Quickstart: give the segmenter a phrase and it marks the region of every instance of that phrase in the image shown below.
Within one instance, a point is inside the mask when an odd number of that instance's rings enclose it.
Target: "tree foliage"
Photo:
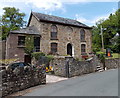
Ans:
[[[2,21],[1,20],[0,24],[2,28],[2,40],[6,39],[7,36],[9,31],[15,30],[19,29],[24,26],[26,22],[23,20],[25,15],[25,13],[20,13],[19,11],[21,10],[14,8],[16,7],[5,7],[4,9],[3,7],[4,13],[5,14],[3,14],[1,19]]]
[[[114,14],[110,14],[108,18],[105,20],[100,20],[95,24],[97,25],[93,27],[93,42],[92,40],[93,44],[93,50],[96,51],[100,50],[101,48],[101,36],[100,27],[102,24],[103,30],[102,28],[103,32],[103,36],[105,49],[107,48],[111,48],[113,52],[120,52],[120,47],[119,49],[120,45],[120,36],[118,36],[118,34],[120,35],[120,9],[118,9]],[[113,45],[114,41],[116,41],[115,44],[114,43]],[[116,38],[115,39],[115,40],[112,39]],[[119,37],[116,37],[117,36]]]
[[[25,53],[31,56],[32,52],[33,54],[34,46],[34,39],[33,35],[26,35],[25,42]]]

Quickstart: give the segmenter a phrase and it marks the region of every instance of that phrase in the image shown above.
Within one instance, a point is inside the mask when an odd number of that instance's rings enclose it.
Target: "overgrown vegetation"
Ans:
[[[33,52],[32,54],[32,58],[33,57],[37,60],[39,60],[41,56],[45,56],[46,55],[42,52]]]
[[[36,59],[37,60],[38,60],[42,57],[45,57],[47,61],[48,62],[49,62],[54,59],[54,56],[52,55],[46,55],[42,52],[33,52],[32,55],[32,57]]]
[[[46,55],[46,57],[48,61],[49,62],[54,59],[54,56],[52,55]]]
[[[100,51],[101,52],[97,52],[96,54],[103,65],[103,69],[105,69],[105,57],[106,57],[105,53]]]

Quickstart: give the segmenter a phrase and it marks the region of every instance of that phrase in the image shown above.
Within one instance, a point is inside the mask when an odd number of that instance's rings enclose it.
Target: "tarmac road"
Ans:
[[[102,72],[93,73],[81,76],[68,79],[60,82],[54,83],[50,85],[47,85],[41,88],[36,89],[31,92],[24,95],[22,96],[118,96],[118,69],[111,69],[113,70],[109,70]]]

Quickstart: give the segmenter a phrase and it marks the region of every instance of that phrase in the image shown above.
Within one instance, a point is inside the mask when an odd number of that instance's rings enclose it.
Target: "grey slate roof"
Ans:
[[[90,28],[90,27],[78,21],[71,19],[64,18],[51,15],[48,15],[40,13],[32,12],[32,13],[38,20],[39,21],[43,20],[41,21],[47,21],[54,22],[58,23],[71,25],[81,27]]]
[[[35,26],[28,26],[30,27],[23,28],[19,30],[10,31],[10,33],[16,33],[19,34],[17,33],[22,34],[29,34],[36,35],[40,35],[40,33]]]

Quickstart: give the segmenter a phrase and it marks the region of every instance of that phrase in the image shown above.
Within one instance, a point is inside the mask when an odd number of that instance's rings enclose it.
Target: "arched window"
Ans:
[[[51,39],[54,39],[52,40],[57,39],[57,26],[56,25],[52,25],[51,28]]]
[[[80,32],[81,37],[80,35],[81,41],[85,41],[85,30],[83,28]]]
[[[85,53],[86,51],[86,45],[85,44],[81,44],[81,53]]]
[[[51,43],[51,53],[56,53],[57,51],[57,45],[59,44],[55,43]]]

